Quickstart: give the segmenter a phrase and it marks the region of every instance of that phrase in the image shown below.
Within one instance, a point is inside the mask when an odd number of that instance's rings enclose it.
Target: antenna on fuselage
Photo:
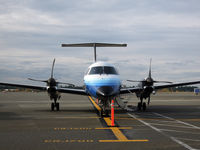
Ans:
[[[128,45],[126,44],[118,44],[104,43],[79,43],[75,44],[62,44],[62,47],[94,47],[94,61],[95,63],[97,59],[96,54],[96,47],[125,47]]]

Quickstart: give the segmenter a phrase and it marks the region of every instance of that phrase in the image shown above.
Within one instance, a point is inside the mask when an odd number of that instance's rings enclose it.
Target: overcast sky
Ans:
[[[176,82],[200,80],[200,0],[70,0],[0,0],[0,82],[38,84],[27,80],[27,78],[45,79],[49,78],[53,59],[56,58],[54,75],[57,80],[65,82],[70,82],[81,85],[83,81],[84,72],[93,61],[93,48],[62,48],[61,43],[103,42],[120,43],[128,43],[128,48],[97,48],[97,59],[113,63],[118,69],[122,80],[130,79],[137,80],[147,77],[150,57],[152,60],[152,73],[155,80],[166,80]]]

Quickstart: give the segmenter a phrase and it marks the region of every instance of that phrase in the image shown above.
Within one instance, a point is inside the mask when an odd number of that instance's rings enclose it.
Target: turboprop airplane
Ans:
[[[127,88],[125,89],[121,88],[121,84],[120,77],[116,69],[112,64],[105,62],[97,62],[96,59],[96,47],[125,47],[128,45],[126,44],[119,44],[99,43],[82,43],[78,44],[62,44],[62,47],[94,47],[94,63],[88,67],[88,70],[85,75],[84,78],[85,89],[62,88],[57,87],[54,83],[51,87],[47,85],[46,87],[27,85],[16,84],[6,83],[0,83],[0,85],[6,85],[10,86],[26,88],[50,91],[52,91],[48,89],[52,89],[54,92],[63,93],[67,93],[83,95],[91,96],[98,99],[99,101],[98,105],[102,108],[101,111],[101,116],[108,115],[108,109],[111,103],[111,100],[116,100],[117,97],[121,94],[126,94],[132,92],[132,93],[137,92],[144,90],[142,87]],[[156,86],[151,85],[151,89],[153,90],[171,87],[187,85],[195,84],[199,84],[200,82],[200,81],[196,81],[192,82],[188,82],[173,84],[164,85]],[[54,104],[57,105],[55,101],[59,98],[55,96],[54,100]],[[146,105],[145,101],[142,105]]]

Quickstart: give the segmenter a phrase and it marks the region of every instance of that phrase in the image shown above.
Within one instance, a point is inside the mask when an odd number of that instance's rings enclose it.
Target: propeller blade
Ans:
[[[152,59],[150,59],[150,63],[149,70],[149,78],[151,78],[151,65]]]
[[[55,58],[54,58],[52,66],[51,74],[51,78],[53,78],[53,73],[55,61]]]
[[[65,84],[70,86],[75,87],[75,85],[70,83],[60,82],[55,82],[58,84]]]
[[[134,82],[143,82],[143,81],[131,80],[127,80],[125,81]]]
[[[150,103],[150,95],[148,98],[148,106]]]
[[[41,80],[29,78],[27,79],[29,80],[41,82],[49,82],[46,80]]]
[[[166,81],[153,81],[156,83],[172,83],[174,82]]]

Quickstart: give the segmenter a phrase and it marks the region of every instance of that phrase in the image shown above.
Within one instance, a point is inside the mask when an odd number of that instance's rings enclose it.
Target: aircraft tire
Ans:
[[[110,116],[109,115],[109,111],[107,109],[105,112],[106,117]]]
[[[137,110],[141,110],[142,105],[141,102],[138,102],[137,108],[139,109]]]
[[[144,112],[146,109],[146,103],[144,102],[142,106]]]
[[[101,118],[103,118],[104,115],[102,114],[104,114],[102,110],[99,112]]]
[[[59,103],[56,103],[56,110],[59,111]]]
[[[54,111],[54,107],[55,107],[53,102],[52,104],[51,102],[51,110]]]

